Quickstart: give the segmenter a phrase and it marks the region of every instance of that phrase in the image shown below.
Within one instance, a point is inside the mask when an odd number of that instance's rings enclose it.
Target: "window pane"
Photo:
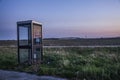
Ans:
[[[20,26],[19,29],[19,41],[20,39],[19,44],[22,45],[28,45],[28,27]]]
[[[35,25],[34,25],[33,29],[34,35],[33,36],[34,40],[34,44],[40,44],[41,42],[41,36],[42,38],[41,30],[41,26]]]
[[[41,42],[41,38],[34,38],[34,44],[40,44]]]
[[[20,56],[20,62],[22,63],[28,61],[28,59],[29,49],[20,49],[20,54],[19,52]]]
[[[40,48],[36,48],[34,52],[35,55],[36,53],[36,58],[39,59],[40,59],[41,55],[40,56],[41,52]]]

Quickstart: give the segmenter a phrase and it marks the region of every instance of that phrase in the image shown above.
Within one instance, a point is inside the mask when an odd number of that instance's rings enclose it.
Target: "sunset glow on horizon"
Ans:
[[[16,39],[16,23],[17,21],[28,20],[34,20],[42,23],[43,25],[43,37],[46,38],[65,37],[75,37],[86,38],[84,37],[91,38],[111,37],[120,37],[120,0],[29,0],[0,0],[0,39]]]

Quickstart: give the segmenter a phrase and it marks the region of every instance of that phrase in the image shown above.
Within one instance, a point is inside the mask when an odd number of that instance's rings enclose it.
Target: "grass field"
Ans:
[[[44,48],[44,51],[43,64],[40,65],[40,70],[36,73],[39,75],[50,75],[54,76],[63,77],[74,80],[111,80],[120,80],[120,47],[110,48],[80,48],[74,47],[70,48],[68,47],[66,48]],[[22,69],[18,69],[17,66],[17,51],[15,47],[0,47],[0,69],[16,70],[19,71],[32,72],[32,66],[23,67]]]

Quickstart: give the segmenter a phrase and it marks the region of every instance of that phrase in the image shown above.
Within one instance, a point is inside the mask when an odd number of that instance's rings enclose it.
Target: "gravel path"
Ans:
[[[10,71],[0,70],[0,80],[68,80],[66,79],[59,78],[48,76],[39,76],[31,74],[20,72]]]

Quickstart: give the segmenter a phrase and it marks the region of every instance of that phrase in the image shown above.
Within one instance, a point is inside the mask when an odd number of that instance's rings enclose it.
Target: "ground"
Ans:
[[[59,78],[48,76],[39,76],[31,74],[20,72],[10,71],[0,70],[0,80],[67,80],[65,79]]]

